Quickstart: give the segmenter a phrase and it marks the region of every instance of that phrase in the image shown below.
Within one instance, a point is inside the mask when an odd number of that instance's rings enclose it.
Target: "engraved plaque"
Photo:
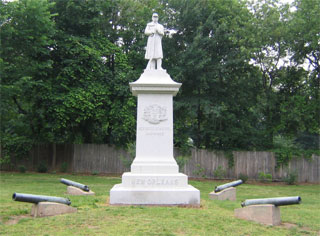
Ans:
[[[151,124],[158,124],[163,121],[167,120],[167,112],[166,107],[160,106],[156,104],[155,104],[147,106],[144,110],[143,117],[143,119]]]

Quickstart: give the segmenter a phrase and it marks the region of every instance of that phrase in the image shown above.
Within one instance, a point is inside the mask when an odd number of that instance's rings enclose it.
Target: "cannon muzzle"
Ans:
[[[12,197],[13,200],[16,201],[27,202],[36,204],[40,202],[53,202],[65,204],[70,206],[71,202],[69,199],[65,198],[48,196],[40,195],[26,194],[18,193],[14,193]]]
[[[73,186],[83,190],[84,191],[89,192],[90,190],[88,186],[86,185],[84,185],[80,183],[76,182],[66,179],[63,179],[63,178],[59,181],[62,183],[69,186]]]
[[[219,192],[223,190],[228,188],[237,186],[242,184],[244,182],[241,180],[236,180],[238,181],[234,181],[229,183],[223,184],[225,185],[216,186],[214,191],[217,192]]]
[[[293,196],[295,197],[285,197],[271,198],[253,199],[246,200],[243,202],[241,204],[242,207],[251,205],[268,204],[272,204],[276,206],[282,206],[287,205],[300,204],[301,200],[301,197],[297,196]]]

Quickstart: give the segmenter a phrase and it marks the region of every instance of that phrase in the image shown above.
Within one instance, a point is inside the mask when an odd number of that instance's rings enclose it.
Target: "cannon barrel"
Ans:
[[[12,197],[13,200],[16,201],[27,202],[36,204],[40,202],[53,202],[65,204],[70,206],[71,202],[69,199],[60,197],[56,197],[40,195],[27,194],[19,193],[14,193]]]
[[[293,196],[295,197],[285,197],[271,198],[253,199],[246,200],[243,202],[241,204],[242,207],[251,205],[268,204],[272,204],[276,206],[281,206],[288,205],[299,204],[301,200],[301,197],[297,196]]]
[[[243,181],[241,180],[237,180],[229,183],[227,183],[223,185],[217,186],[215,188],[215,192],[219,192],[227,188],[234,187],[239,185],[243,183]]]
[[[83,190],[87,192],[91,191],[90,190],[88,186],[86,185],[84,185],[80,183],[76,182],[66,179],[63,179],[63,178],[59,181],[62,183],[69,186],[73,186]]]

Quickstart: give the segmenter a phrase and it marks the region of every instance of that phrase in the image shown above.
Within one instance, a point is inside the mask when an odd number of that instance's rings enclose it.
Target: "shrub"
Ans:
[[[183,155],[175,157],[177,163],[179,167],[179,169],[181,172],[183,168],[190,158],[190,156],[184,156]]]
[[[219,167],[215,170],[213,172],[214,177],[218,179],[222,179],[224,178],[226,174],[226,170],[223,170],[221,166],[217,166]]]
[[[3,165],[7,165],[11,163],[11,159],[9,155],[5,155],[2,157],[0,157],[0,166]]]
[[[284,178],[284,180],[288,185],[292,185],[296,183],[298,176],[296,172],[290,172],[288,173],[286,178]]]
[[[129,155],[120,155],[120,159],[125,167],[127,168],[131,168],[130,167],[135,157],[136,145],[135,143],[129,143],[126,148],[126,150]]]
[[[100,173],[97,171],[92,171],[92,175],[98,175]]]
[[[61,172],[65,173],[66,171],[67,173],[68,166],[69,165],[65,162],[64,161],[61,165]]]
[[[26,167],[24,165],[20,165],[18,168],[19,172],[21,173],[25,173],[26,171]]]
[[[45,173],[49,170],[48,169],[45,163],[43,162],[42,162],[38,165],[37,170],[39,173]]]
[[[266,180],[269,182],[273,181],[272,180],[272,174],[268,173],[266,175]]]
[[[248,179],[248,176],[246,174],[240,173],[239,178],[240,179],[243,181],[244,184]]]
[[[272,180],[272,174],[261,172],[259,172],[258,177],[259,180],[263,182],[271,182]]]
[[[200,164],[196,164],[196,168],[197,167],[195,171],[193,171],[193,175],[194,174],[199,177],[206,178],[205,172],[205,168],[201,167],[201,166]]]

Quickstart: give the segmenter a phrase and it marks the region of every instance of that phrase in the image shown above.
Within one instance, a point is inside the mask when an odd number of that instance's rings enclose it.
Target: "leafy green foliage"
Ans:
[[[291,27],[290,36],[290,46],[293,52],[292,59],[299,64],[303,64],[307,60],[312,67],[313,80],[317,78],[319,79],[320,73],[320,60],[319,37],[319,33],[320,21],[319,19],[320,3],[316,1],[315,2],[306,0],[296,0],[293,4],[296,9],[289,23]],[[314,81],[315,89],[319,89],[319,81],[317,82]],[[316,97],[319,99],[319,96]]]
[[[122,155],[121,154],[120,159],[125,167],[127,168],[131,168],[130,167],[136,155],[136,144],[134,143],[131,143],[127,144],[126,150],[129,155]]]
[[[246,174],[240,173],[239,177],[237,177],[243,181],[244,184],[248,179],[248,176]]]
[[[20,173],[25,173],[26,171],[26,167],[24,165],[20,165],[18,168]]]
[[[5,155],[26,156],[33,143],[106,143],[124,145],[134,139],[135,113],[135,99],[130,95],[128,84],[132,80],[131,69],[127,57],[116,43],[108,39],[108,35],[113,31],[112,27],[104,24],[112,13],[111,2],[99,1],[92,2],[82,1],[49,1],[22,0],[14,2],[1,3],[2,18],[5,23],[1,27],[1,53],[2,57],[1,64],[3,75],[1,79],[1,118],[4,125],[1,126],[2,135],[1,139]]]
[[[296,183],[298,177],[297,173],[294,172],[290,172],[288,173],[286,178],[284,178],[284,180],[288,185],[292,185]]]
[[[14,152],[17,157],[25,157],[31,147],[34,140],[41,140],[43,136],[40,128],[43,124],[41,119],[44,115],[44,111],[41,106],[42,101],[41,94],[49,92],[45,82],[50,80],[49,72],[52,67],[52,61],[50,58],[50,47],[53,42],[52,38],[55,33],[54,23],[51,19],[52,15],[49,10],[51,5],[44,0],[39,1],[31,0],[22,0],[18,2],[6,2],[1,1],[0,14],[2,23],[0,32],[1,44],[0,52],[1,56],[1,104],[1,118],[2,122],[1,129],[1,141],[5,155],[12,155]]]
[[[214,177],[218,179],[224,179],[226,174],[226,170],[223,169],[222,166],[217,166],[219,167],[215,170],[213,172]]]
[[[276,161],[276,168],[280,167],[281,166],[287,166],[289,162],[293,158],[311,158],[313,153],[314,154],[318,154],[319,156],[320,151],[318,150],[308,149],[304,149],[299,146],[299,143],[296,142],[294,138],[286,137],[279,135],[274,137],[274,145],[275,149],[272,151],[275,153]]]
[[[271,182],[272,180],[272,174],[268,173],[260,172],[258,174],[258,179],[262,182]]]
[[[62,173],[63,171],[63,173],[67,172],[68,168],[68,164],[65,162],[64,161],[61,165],[60,169]]]
[[[93,171],[91,174],[95,176],[95,175],[99,175],[99,172],[97,171]]]
[[[229,168],[233,168],[234,166],[234,157],[233,152],[229,150],[230,151],[226,151],[225,154],[225,156],[228,160],[228,166]]]
[[[202,178],[206,178],[205,169],[203,166],[202,168],[200,164],[196,164],[196,170],[193,171],[193,174],[197,176]]]
[[[180,92],[177,97],[175,107],[176,141],[179,145],[190,137],[194,140],[195,146],[199,148],[220,149],[228,150],[233,147],[244,148],[258,145],[259,139],[253,137],[261,137],[256,126],[260,114],[256,109],[257,93],[260,89],[259,82],[256,78],[257,72],[255,68],[248,64],[250,57],[249,51],[245,50],[249,43],[244,36],[247,23],[250,16],[245,6],[235,2],[216,1],[173,1],[168,5],[171,9],[173,22],[169,25],[177,31],[166,43],[169,64],[167,69],[172,72],[174,78],[183,84]]]
[[[48,170],[47,164],[46,163],[42,161],[42,163],[41,161],[37,168],[37,171],[40,173],[46,173]]]
[[[180,156],[176,156],[175,159],[179,167],[180,172],[182,172],[183,169],[185,165],[191,157],[192,156],[186,156],[178,155]]]

